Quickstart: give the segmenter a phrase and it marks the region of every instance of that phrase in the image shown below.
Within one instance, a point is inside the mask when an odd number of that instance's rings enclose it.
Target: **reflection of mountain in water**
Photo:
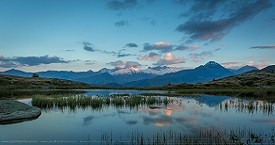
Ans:
[[[230,98],[226,96],[216,96],[204,95],[202,96],[196,97],[195,100],[201,103],[205,104],[210,107],[213,107],[218,105],[224,101]]]

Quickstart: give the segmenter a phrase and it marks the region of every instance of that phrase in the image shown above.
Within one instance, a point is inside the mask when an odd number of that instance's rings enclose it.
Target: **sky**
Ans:
[[[275,63],[274,53],[275,49],[275,1],[271,0],[180,0],[0,0],[0,71],[15,69],[32,72],[52,70],[85,71],[97,71],[103,68],[108,68],[141,70],[150,67],[166,66],[172,68],[185,69],[194,68],[211,60],[215,61],[226,67],[235,69],[245,65],[251,65],[261,68]]]

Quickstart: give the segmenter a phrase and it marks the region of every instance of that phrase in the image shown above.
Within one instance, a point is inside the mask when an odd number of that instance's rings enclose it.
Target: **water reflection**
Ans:
[[[159,117],[150,117],[144,116],[142,117],[143,119],[144,124],[146,125],[153,124],[158,127],[168,126],[169,125],[173,123],[173,118],[169,116],[161,115],[157,116]]]
[[[141,94],[148,93],[163,94],[167,92],[168,91],[164,91],[150,90],[113,90],[109,89],[107,90],[103,89],[100,89],[96,90],[90,90],[84,93],[84,95],[89,96],[97,96],[95,95],[105,96],[120,94],[125,94],[136,95]]]
[[[118,96],[118,98],[107,97],[101,98],[91,97],[88,99],[82,98],[72,99],[68,99],[51,97],[51,99],[33,100],[33,105],[39,105],[43,110],[41,117],[36,121],[1,127],[0,134],[7,134],[3,139],[29,138],[50,139],[54,138],[61,139],[71,138],[79,141],[88,136],[90,140],[102,140],[106,141],[115,140],[128,140],[137,141],[148,140],[156,142],[165,138],[168,144],[168,139],[175,140],[176,139],[188,141],[188,135],[195,135],[195,137],[210,137],[210,141],[217,139],[230,139],[232,136],[232,141],[226,143],[232,143],[236,139],[244,142],[248,141],[253,142],[254,138],[244,139],[252,134],[259,134],[264,133],[272,137],[272,129],[274,129],[275,119],[273,112],[274,108],[274,104],[258,100],[251,100],[241,99],[223,96],[217,96],[203,95],[196,97],[185,96],[181,97],[150,97],[134,95],[134,97],[128,96]],[[26,135],[17,132],[26,131]],[[234,136],[241,135],[241,138]],[[37,127],[37,131],[32,129]],[[45,126],[40,124],[47,124]]]
[[[94,119],[94,116],[88,116],[84,118],[83,119],[84,123],[83,121],[83,126],[87,126],[91,124],[92,119]]]
[[[264,114],[271,115],[272,115],[274,108],[274,104],[264,101],[257,100],[251,101],[253,100],[247,100],[233,99],[229,99],[222,103],[220,103],[219,108],[222,111],[228,111],[233,109],[238,113],[252,113],[252,114],[257,112],[260,111]]]

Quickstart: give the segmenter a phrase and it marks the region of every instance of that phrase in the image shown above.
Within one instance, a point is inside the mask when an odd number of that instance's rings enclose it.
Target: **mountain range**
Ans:
[[[82,72],[62,71],[54,71],[36,72],[40,77],[49,78],[56,78],[77,81],[86,83],[97,86],[114,87],[139,87],[160,86],[168,84],[189,83],[201,83],[206,82],[225,77],[245,73],[251,71],[258,71],[257,67],[251,66],[245,66],[237,70],[232,70],[225,68],[218,63],[214,61],[209,61],[209,62],[194,69],[180,70],[176,68],[165,67],[148,67],[148,69],[142,71],[130,70],[112,69],[108,69],[104,68],[97,72],[91,71]],[[27,77],[31,77],[33,73],[25,72],[13,69],[4,72],[0,72],[0,74],[12,75],[17,76]]]

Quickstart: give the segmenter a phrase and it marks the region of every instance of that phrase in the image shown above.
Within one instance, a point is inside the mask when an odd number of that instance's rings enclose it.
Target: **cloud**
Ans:
[[[115,23],[116,28],[117,27],[127,26],[128,25],[128,21],[124,20],[122,20]]]
[[[143,66],[139,63],[134,61],[127,61],[117,60],[119,61],[111,62],[107,63],[107,65],[109,65],[113,66],[117,69],[129,69],[138,70],[139,68],[139,67]]]
[[[126,50],[124,49],[120,50],[117,52],[113,51],[101,50],[97,50],[102,53],[107,54],[118,57],[118,58],[130,56],[135,56],[135,54],[126,53],[122,53],[122,51]]]
[[[190,54],[192,61],[196,62],[200,62],[202,60],[206,57],[208,57],[213,56],[213,52],[211,51],[204,51],[200,53],[192,53]]]
[[[266,59],[262,59],[264,60],[260,60],[260,62],[258,63],[251,60],[246,62],[237,61],[227,62],[221,63],[221,65],[222,65],[226,68],[234,69],[238,69],[242,67],[247,65],[250,66],[254,66],[260,69],[261,69],[267,66],[267,64],[266,63],[270,60]]]
[[[69,49],[65,51],[70,52],[74,51],[76,50],[70,49]]]
[[[33,56],[21,57],[23,56],[18,57],[6,58],[2,56],[0,59],[0,67],[8,68],[22,66],[36,66],[42,64],[60,63],[67,63],[70,61],[66,61],[59,57],[55,56],[49,57],[51,56],[46,55],[44,56]]]
[[[196,62],[200,62],[200,61],[205,59],[205,57],[209,57],[213,56],[213,53],[218,51],[222,49],[220,48],[216,48],[216,49],[208,51],[204,51],[199,53],[192,53],[188,55],[190,56],[192,61]]]
[[[125,53],[121,53],[120,51],[117,55],[118,58],[130,56],[133,56],[133,54]]]
[[[153,52],[151,52],[147,55],[139,55],[137,59],[140,60],[151,61],[155,61],[159,60],[160,56],[160,54]]]
[[[136,0],[112,0],[108,2],[107,5],[110,10],[116,11],[120,10],[131,9],[137,6],[137,4],[138,4]]]
[[[275,45],[264,45],[260,46],[255,46],[249,48],[251,49],[275,49]]]
[[[196,44],[190,45],[186,45],[182,44],[182,45],[177,46],[175,50],[182,50],[182,51],[186,50],[190,51],[197,50],[201,47],[200,46]]]
[[[145,43],[143,46],[143,51],[147,51],[156,50],[161,52],[164,53],[168,52],[173,51],[173,47],[175,46],[167,42],[160,41],[158,42],[154,43],[156,44]]]
[[[132,42],[128,43],[123,47],[128,47],[133,48],[134,47],[138,47],[138,44],[134,43],[130,43]]]
[[[189,35],[189,40],[211,41],[211,42],[220,40],[233,28],[241,24],[250,19],[251,19],[264,10],[269,8],[273,5],[272,4],[269,0],[258,0],[255,2],[246,2],[242,5],[238,7],[239,6],[235,6],[237,2],[230,2],[230,3],[234,9],[229,11],[227,15],[226,15],[222,18],[215,20],[213,20],[214,15],[217,11],[216,12],[216,8],[209,10],[205,12],[203,11],[207,9],[212,5],[208,4],[202,4],[205,3],[212,3],[212,2],[216,5],[220,4],[220,2],[223,2],[224,6],[224,8],[228,7],[227,3],[223,1],[217,2],[219,1],[199,1],[201,5],[199,6],[193,6],[191,9],[192,12],[196,12],[195,14],[200,18],[198,18],[194,16],[190,17],[190,19],[184,23],[179,25],[176,29],[179,32]],[[199,17],[198,15],[203,15],[205,14],[206,16]],[[201,7],[206,7],[203,9],[198,9]],[[210,13],[211,18],[207,18]],[[198,8],[193,8],[196,7]]]
[[[156,20],[149,17],[146,17],[142,18],[142,20],[151,25],[156,25],[157,24]]]
[[[5,60],[4,56],[0,55],[0,61],[4,61]]]
[[[209,17],[214,15],[217,10],[218,6],[219,6],[223,3],[225,3],[221,0],[208,0],[204,1],[205,0],[201,1],[193,1],[193,4],[188,12],[186,13],[181,14],[182,16],[185,15],[191,15],[192,19],[198,19],[209,18]],[[180,4],[185,4],[185,1],[181,1]]]
[[[166,54],[164,58],[165,59],[160,59],[155,63],[153,64],[156,65],[160,66],[169,65],[183,63],[185,63],[185,61],[184,57],[176,57],[172,55],[173,54],[169,52],[169,53]]]
[[[85,61],[84,61],[86,65],[92,65],[96,63],[96,61],[94,60],[87,60]]]
[[[96,51],[92,46],[92,44],[90,42],[86,41],[85,42],[84,40],[83,45],[84,50],[92,52]]]

